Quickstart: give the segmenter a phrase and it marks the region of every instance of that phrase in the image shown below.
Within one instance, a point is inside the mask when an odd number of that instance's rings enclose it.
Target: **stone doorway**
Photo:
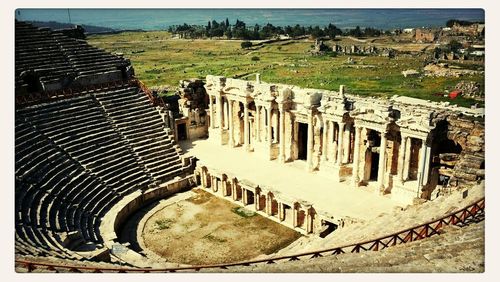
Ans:
[[[178,141],[187,140],[187,132],[186,123],[181,123],[177,125],[177,133]]]
[[[308,129],[308,124],[299,122],[298,125],[298,140],[297,138],[298,144],[298,159],[301,160],[307,160],[307,149]]]
[[[371,164],[369,180],[372,181],[377,181],[378,176],[378,172],[379,166],[378,168],[379,162],[379,153],[372,152],[371,155]]]
[[[380,133],[374,130],[369,130],[367,136],[367,148],[365,158],[365,181],[377,181],[378,179],[380,153],[381,137]]]
[[[419,155],[422,145],[423,147],[422,140],[413,138],[411,138],[410,161],[408,177],[408,180],[417,180],[419,172],[419,159],[420,159]]]

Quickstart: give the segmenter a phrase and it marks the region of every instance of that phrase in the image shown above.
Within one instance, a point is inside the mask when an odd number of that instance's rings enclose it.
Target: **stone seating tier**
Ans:
[[[126,79],[123,75],[107,73],[119,70],[119,68],[130,65],[130,61],[118,56],[113,55],[101,49],[91,46],[86,41],[68,37],[61,32],[38,28],[28,24],[24,25],[16,25],[15,40],[16,45],[15,56],[15,61],[16,89],[22,93],[40,90],[30,90],[38,87],[30,87],[31,81],[23,81],[20,77],[21,73],[25,71],[36,71],[38,73],[37,77],[42,85],[43,91],[47,91],[58,90],[69,87],[78,87],[92,83],[87,76],[99,75],[99,78],[92,77],[96,84],[119,79]]]
[[[160,116],[137,87],[124,86],[104,91],[89,91],[80,96],[52,102],[16,109],[16,150],[15,154],[16,182],[16,253],[24,255],[56,257],[76,259],[79,255],[67,247],[58,234],[77,231],[82,237],[81,245],[94,245],[102,243],[102,238],[99,232],[100,221],[107,211],[124,196],[144,187],[148,187],[159,181],[167,181],[185,172],[180,156],[174,147],[174,143],[164,130]],[[146,127],[139,126],[142,121],[147,123]],[[120,106],[114,107],[115,98]],[[128,103],[130,112],[126,111]]]

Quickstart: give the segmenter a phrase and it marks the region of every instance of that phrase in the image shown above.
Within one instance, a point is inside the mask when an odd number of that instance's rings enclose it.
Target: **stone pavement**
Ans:
[[[261,158],[256,154],[244,151],[243,147],[230,148],[226,145],[217,145],[208,140],[196,140],[192,141],[179,142],[185,154],[196,156],[203,164],[223,172],[234,175],[240,179],[245,179],[253,183],[269,187],[289,197],[304,200],[312,204],[319,213],[325,212],[338,218],[348,218],[366,220],[373,218],[382,213],[388,213],[401,205],[385,196],[381,196],[369,188],[353,188],[344,183],[336,183],[332,176],[317,172],[311,173],[306,171],[306,162],[299,161],[283,164],[276,161],[270,161]]]

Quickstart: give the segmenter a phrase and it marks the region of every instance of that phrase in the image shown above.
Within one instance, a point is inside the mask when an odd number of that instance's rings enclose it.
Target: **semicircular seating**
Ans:
[[[103,247],[99,230],[100,220],[109,209],[124,196],[139,189],[156,186],[188,171],[175,147],[175,143],[163,128],[161,117],[139,88],[125,84],[119,87],[86,92],[74,97],[16,109],[15,146],[16,254],[24,255],[82,259],[82,251],[98,250]]]

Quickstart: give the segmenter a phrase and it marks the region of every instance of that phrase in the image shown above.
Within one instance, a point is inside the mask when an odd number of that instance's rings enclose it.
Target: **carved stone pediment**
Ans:
[[[356,120],[360,120],[381,124],[387,123],[391,121],[388,111],[386,114],[382,115],[380,113],[373,110],[362,109],[358,108],[359,109],[355,109],[350,112],[350,116],[354,118]]]
[[[402,128],[407,129],[411,131],[426,132],[430,132],[434,127],[435,126],[431,126],[429,117],[424,115],[418,116],[419,115],[415,116],[406,116],[396,121],[396,124],[400,126],[400,128]]]

